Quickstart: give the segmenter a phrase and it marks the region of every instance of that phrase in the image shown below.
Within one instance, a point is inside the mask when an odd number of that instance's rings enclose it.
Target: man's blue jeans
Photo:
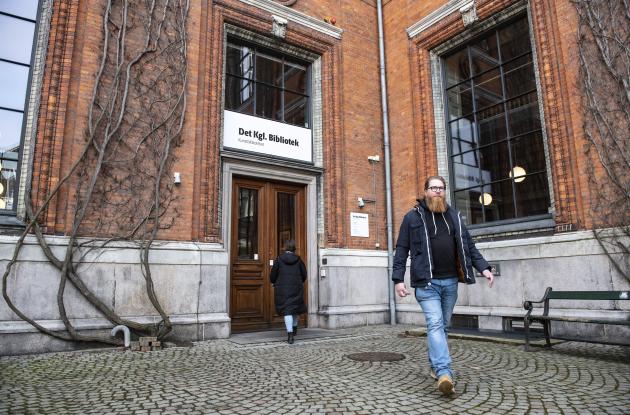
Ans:
[[[431,367],[435,372],[438,377],[447,374],[452,378],[451,361],[447,341],[447,335],[450,328],[453,311],[457,299],[458,291],[458,281],[457,277],[443,279],[433,279],[426,288],[416,288],[415,293],[416,299],[420,305],[424,313],[427,326],[428,354]]]

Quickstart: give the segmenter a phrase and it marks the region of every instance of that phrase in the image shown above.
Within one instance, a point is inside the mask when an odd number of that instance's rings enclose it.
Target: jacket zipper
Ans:
[[[424,217],[423,213],[420,212],[420,208],[416,208],[416,210],[421,217],[421,218],[423,222],[423,227],[425,231],[426,244],[427,248],[427,255],[429,262],[430,279],[429,283],[432,279],[432,265],[430,247],[430,243],[428,235],[428,231],[426,225],[426,221]]]
[[[470,280],[467,269],[466,257],[463,244],[462,230],[461,223],[461,214],[462,213],[458,212],[458,221],[460,234],[460,238],[462,258],[464,259],[464,269],[467,281],[471,281]]]

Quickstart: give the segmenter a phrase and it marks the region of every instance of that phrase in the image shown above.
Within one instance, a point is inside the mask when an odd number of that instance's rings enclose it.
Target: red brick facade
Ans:
[[[294,23],[288,25],[286,42],[322,57],[322,83],[324,163],[323,182],[325,239],[323,247],[373,249],[376,243],[386,249],[385,199],[376,2],[372,0],[301,0],[291,7],[317,19],[333,18],[343,33],[340,40]],[[221,242],[222,233],[220,197],[222,189],[220,146],[222,103],[224,26],[228,23],[269,37],[272,21],[271,14],[239,0],[205,0],[191,2],[189,13],[189,93],[183,144],[177,151],[178,167],[183,179],[179,189],[180,216],[176,226],[161,235],[161,239]],[[406,29],[447,2],[443,0],[422,1],[390,0],[384,2],[384,15],[390,118],[394,231],[422,188],[422,177],[436,172],[437,164],[429,50],[465,30],[459,12],[454,12],[414,38],[409,39]],[[81,144],[102,38],[99,31],[104,2],[70,1],[54,2],[33,165],[33,201],[39,206],[67,171]],[[550,160],[557,231],[589,227],[584,210],[590,196],[585,179],[580,177],[584,162],[578,96],[575,86],[577,74],[575,34],[577,17],[568,0],[531,0],[530,5]],[[70,183],[51,205],[45,218],[47,232],[64,233],[68,231]],[[352,238],[348,215],[357,209],[357,196],[375,200],[361,211],[370,214],[370,238]],[[477,12],[481,21],[513,4],[515,0],[477,0]],[[371,165],[366,158],[378,154],[382,162],[376,165],[376,182],[372,184]]]
[[[58,184],[62,174],[61,166],[64,161],[64,149],[71,144],[71,140],[63,139],[67,136],[69,91],[71,87],[71,68],[73,61],[73,53],[75,44],[79,1],[67,1],[55,4],[55,9],[51,19],[48,50],[45,67],[45,74],[41,91],[41,100],[32,172],[32,199],[35,206],[40,206],[46,198]],[[45,218],[47,226],[43,230],[51,232],[63,232],[63,228],[57,227],[59,221],[57,209],[49,209]],[[59,201],[64,196],[60,194],[61,198],[56,198],[52,200],[51,206],[57,206]]]
[[[201,167],[197,195],[201,195],[196,211],[200,218],[198,227],[193,227],[193,238],[211,241],[217,241],[220,237],[219,199],[213,196],[220,194],[220,159],[219,155],[220,143],[223,74],[221,69],[222,65],[212,65],[212,62],[222,62],[224,31],[224,25],[228,23],[257,33],[268,34],[271,29],[271,19],[269,14],[235,1],[217,0],[213,2],[212,16],[206,29],[201,32],[206,34],[199,44],[211,45],[203,63],[210,62],[207,84],[207,93],[204,97],[203,108],[209,108],[201,132],[201,149],[197,162]],[[340,110],[340,95],[336,91],[342,90],[342,81],[339,42],[310,30],[289,25],[286,39],[288,43],[310,51],[322,56],[322,84],[324,117],[325,157],[326,178],[331,183],[337,183],[343,172],[343,146]],[[329,186],[326,192],[326,220],[331,226],[327,227],[327,241],[333,246],[342,244],[344,236],[342,223],[343,203],[343,192],[339,186]],[[205,87],[198,90],[204,91]]]
[[[385,8],[388,57],[388,72],[390,89],[391,119],[392,127],[393,185],[396,203],[394,218],[400,218],[409,207],[414,197],[422,191],[422,182],[412,176],[424,177],[437,171],[431,74],[429,50],[465,31],[459,10],[454,12],[412,39],[405,39],[408,48],[405,52],[401,44],[406,34],[405,29],[447,2],[443,1],[424,2],[421,8],[404,1],[389,1]],[[585,180],[580,180],[580,174],[586,161],[581,150],[583,143],[580,135],[579,102],[575,85],[578,68],[575,57],[576,19],[575,12],[568,1],[533,0],[529,2],[531,9],[531,21],[537,54],[542,103],[550,155],[550,173],[553,185],[556,231],[575,230],[586,226],[584,207],[588,194]],[[517,2],[513,0],[478,0],[476,4],[479,20],[485,19]],[[391,90],[404,91],[411,90],[403,100]],[[409,182],[415,183],[415,188],[410,189]],[[415,144],[410,149],[410,140]],[[408,76],[405,65],[409,65]]]

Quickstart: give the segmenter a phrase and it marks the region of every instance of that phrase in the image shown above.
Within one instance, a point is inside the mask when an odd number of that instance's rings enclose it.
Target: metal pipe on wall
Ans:
[[[387,92],[385,66],[385,52],[383,28],[382,0],[377,0],[378,35],[379,41],[379,60],[381,91],[382,115],[383,122],[384,144],[385,174],[386,199],[387,235],[388,264],[387,268],[390,317],[390,324],[396,325],[396,310],[394,286],[391,280],[393,269],[393,235],[392,212],[391,177],[390,152],[389,132],[388,117]]]

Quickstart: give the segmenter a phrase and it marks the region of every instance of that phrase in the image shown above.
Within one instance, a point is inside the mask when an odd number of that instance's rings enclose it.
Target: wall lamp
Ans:
[[[360,197],[357,198],[357,203],[359,208],[363,208],[364,207],[366,203],[375,203],[375,200]]]

